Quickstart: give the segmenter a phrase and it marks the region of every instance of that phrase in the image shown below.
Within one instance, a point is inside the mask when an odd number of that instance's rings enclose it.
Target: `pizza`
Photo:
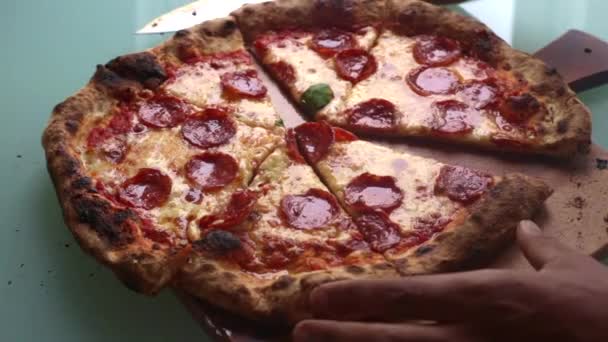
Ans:
[[[486,254],[498,244],[503,243],[521,217],[527,217],[551,194],[551,190],[540,181],[518,174],[499,176],[457,165],[446,165],[436,161],[393,150],[384,146],[361,140],[345,131],[339,131],[324,122],[303,124],[294,129],[303,154],[354,220],[372,250],[383,255],[395,265],[400,274],[415,274],[431,272],[443,272],[461,268],[462,260],[470,260],[476,254]]]
[[[552,192],[543,182],[520,174],[495,175],[461,165],[449,165],[362,140],[350,131],[381,136],[423,134],[482,145],[497,138],[489,121],[511,115],[528,116],[527,99],[533,96],[544,114],[536,113],[501,134],[511,134],[506,141],[542,122],[546,130],[539,141],[526,140],[536,152],[564,155],[574,153],[572,142],[582,143],[588,113],[557,75],[538,76],[542,83],[522,80],[532,74],[518,71],[525,65],[541,68],[540,62],[506,48],[486,29],[468,32],[482,25],[421,2],[371,0],[327,1],[282,0],[244,7],[229,17],[210,21],[177,33],[170,40],[147,51],[121,56],[99,66],[87,86],[55,107],[43,137],[48,167],[64,213],[65,221],[82,248],[110,268],[129,288],[151,295],[170,285],[245,317],[264,322],[291,324],[310,316],[306,295],[324,282],[348,279],[373,279],[451,271],[479,266],[510,241],[517,221],[531,218]],[[412,48],[433,61],[451,59],[430,75],[458,74],[458,90],[451,94],[412,95],[407,92]],[[270,82],[260,65],[289,93],[305,115],[317,120],[287,130],[269,95]],[[445,109],[445,130],[460,127],[458,122],[469,122],[468,109],[456,113],[455,108],[471,108],[488,98],[487,108],[477,108],[481,124],[465,132],[440,133],[437,127],[424,132],[428,120],[413,120],[424,107]],[[518,56],[510,71],[481,55],[482,51],[493,57],[496,47]],[[487,35],[493,43],[472,47],[476,54],[466,49],[467,33]],[[422,88],[445,86],[445,80],[417,81],[428,76],[423,70],[409,82]],[[508,115],[499,111],[508,103],[507,90],[523,92]],[[381,76],[390,69],[400,74],[400,91]],[[488,77],[481,77],[470,68],[481,68]],[[521,146],[512,141],[497,146]],[[387,107],[396,114],[390,118],[386,114]],[[564,134],[553,134],[553,124]],[[466,84],[480,91],[462,88]]]
[[[513,49],[477,20],[420,1],[391,0],[349,2],[349,14],[330,6],[339,2],[280,1],[244,6],[234,14],[247,33],[246,38],[261,63],[308,116],[369,136],[413,137],[466,144],[485,149],[572,157],[588,150],[590,143],[590,113],[555,71],[536,58]]]

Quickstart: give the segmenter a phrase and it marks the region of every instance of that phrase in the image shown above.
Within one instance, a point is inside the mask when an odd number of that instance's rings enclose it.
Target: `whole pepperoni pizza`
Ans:
[[[210,21],[177,33],[170,40],[148,51],[122,56],[100,66],[86,87],[55,107],[43,139],[49,169],[68,225],[83,249],[111,268],[129,288],[151,295],[170,285],[243,316],[262,321],[289,325],[309,316],[307,293],[323,282],[347,279],[372,279],[451,271],[477,266],[510,241],[516,222],[530,218],[552,192],[542,181],[519,174],[495,175],[463,165],[449,165],[363,140],[354,135],[413,137],[463,143],[482,148],[569,157],[585,151],[590,141],[590,114],[556,72],[530,56],[512,49],[479,22],[417,0],[280,0],[241,8],[229,17]],[[275,110],[258,66],[262,66],[312,121],[288,130]]]

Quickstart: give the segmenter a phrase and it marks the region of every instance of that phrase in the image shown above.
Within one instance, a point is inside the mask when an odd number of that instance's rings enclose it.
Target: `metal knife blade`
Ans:
[[[139,34],[156,34],[173,32],[188,28],[208,20],[219,18],[227,16],[234,10],[247,3],[258,3],[268,1],[266,0],[198,0],[173,10],[158,17],[152,20],[136,33]]]

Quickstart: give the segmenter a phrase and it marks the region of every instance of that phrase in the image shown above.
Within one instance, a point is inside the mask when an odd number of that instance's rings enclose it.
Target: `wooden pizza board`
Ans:
[[[554,193],[547,201],[545,207],[533,218],[547,233],[568,245],[587,254],[595,254],[608,249],[608,170],[604,161],[608,159],[608,152],[594,143],[589,154],[570,161],[557,160],[534,156],[522,156],[490,152],[476,151],[472,148],[404,139],[385,141],[374,139],[366,139],[387,145],[395,149],[435,159],[441,162],[483,170],[496,174],[519,172],[542,179],[554,189]],[[217,340],[230,341],[254,341],[281,340],[280,336],[287,336],[289,332],[281,332],[275,329],[260,326],[225,312],[184,293],[176,290],[176,294],[209,336]],[[579,90],[595,86],[605,81],[608,76],[605,72],[608,59],[608,45],[598,40],[586,40],[598,53],[591,57],[602,61],[596,64],[597,68],[578,68],[569,62],[578,59],[571,54],[567,59],[553,57],[561,51],[579,51],[588,54],[581,45],[581,39],[590,37],[580,31],[570,31],[538,53],[543,59],[554,61],[553,65]],[[260,72],[268,87],[272,101],[287,127],[293,127],[305,121],[288,99],[267,76],[261,68]],[[514,243],[502,253],[489,267],[521,269],[530,267]]]

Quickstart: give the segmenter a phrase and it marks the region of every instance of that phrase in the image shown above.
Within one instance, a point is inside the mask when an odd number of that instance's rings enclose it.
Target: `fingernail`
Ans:
[[[533,222],[528,220],[524,220],[519,223],[519,226],[522,231],[529,235],[540,235],[543,233],[542,232],[538,226]]]

